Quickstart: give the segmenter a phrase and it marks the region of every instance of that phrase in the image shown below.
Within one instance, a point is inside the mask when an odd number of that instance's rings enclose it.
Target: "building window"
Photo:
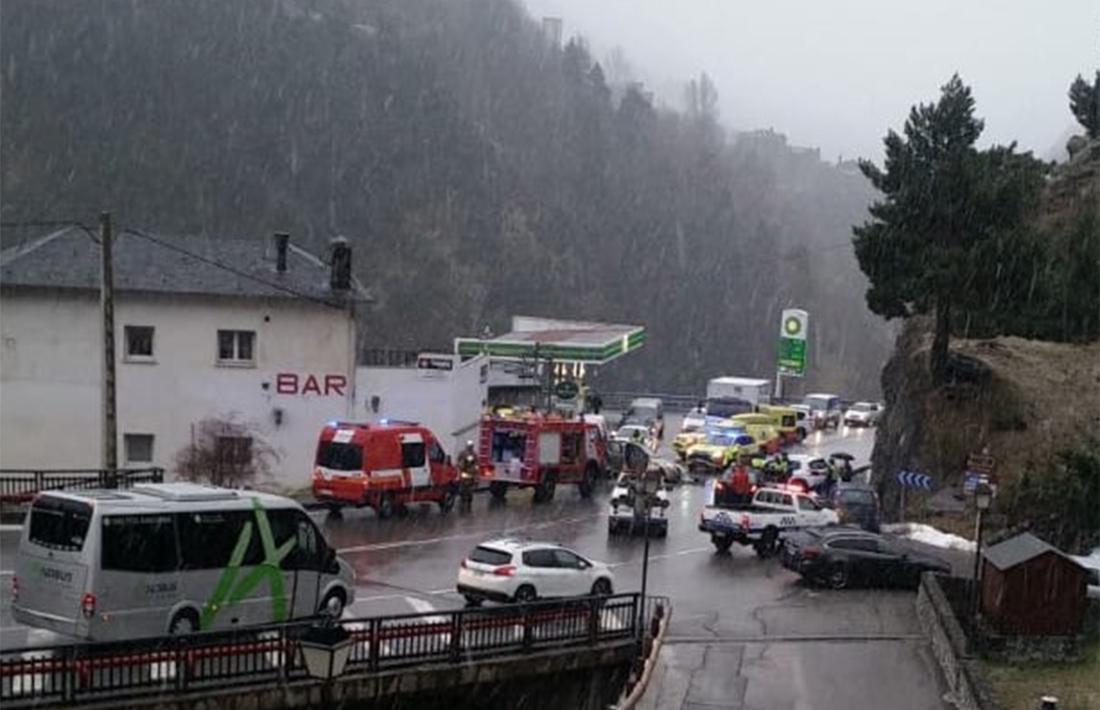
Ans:
[[[245,363],[250,364],[254,362],[254,345],[255,331],[219,330],[217,342],[218,352],[218,361],[222,363]]]
[[[154,328],[150,326],[131,326],[127,325],[124,329],[125,343],[125,359],[129,361],[151,361],[154,354],[153,344],[154,340]]]
[[[150,464],[153,460],[153,452],[154,436],[151,434],[128,434],[124,434],[124,449],[125,459],[127,463]]]
[[[215,454],[218,464],[228,466],[241,466],[248,465],[252,460],[252,438],[239,436],[218,436],[216,440]]]

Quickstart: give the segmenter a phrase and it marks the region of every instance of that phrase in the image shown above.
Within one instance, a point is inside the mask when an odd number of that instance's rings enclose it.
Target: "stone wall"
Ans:
[[[982,673],[977,660],[971,655],[966,636],[935,575],[926,572],[922,578],[916,602],[917,613],[923,630],[930,640],[934,654],[941,667],[957,708],[961,710],[999,710],[1000,706],[993,695],[991,687]]]

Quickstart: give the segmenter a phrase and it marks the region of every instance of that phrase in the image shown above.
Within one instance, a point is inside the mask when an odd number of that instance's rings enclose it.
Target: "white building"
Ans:
[[[350,250],[334,272],[315,256],[278,237],[269,241],[154,237],[125,232],[114,240],[118,460],[121,467],[161,466],[172,473],[182,452],[193,451],[212,424],[217,430],[213,447],[220,458],[267,457],[272,485],[292,490],[308,484],[318,431],[327,420],[351,416],[355,401],[356,303],[366,299],[362,288],[350,278]],[[100,250],[84,230],[69,227],[0,253],[0,469],[97,468],[102,465],[102,338],[98,289]]]
[[[430,353],[410,353],[404,357],[376,358],[357,368],[356,379],[359,407],[352,417],[358,421],[379,422],[384,419],[416,421],[432,430],[450,455],[455,456],[468,440],[476,441],[481,414],[487,398],[490,375],[488,358],[481,355],[465,360],[454,354]],[[397,354],[393,350],[381,352]]]

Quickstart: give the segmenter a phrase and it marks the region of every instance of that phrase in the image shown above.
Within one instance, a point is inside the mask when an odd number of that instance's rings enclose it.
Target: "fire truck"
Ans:
[[[384,421],[379,424],[332,422],[321,428],[312,479],[312,491],[315,498],[334,511],[345,505],[373,508],[380,518],[388,518],[395,512],[402,512],[408,503],[435,502],[444,513],[453,506],[457,490],[457,470],[431,430],[414,422]]]
[[[494,498],[503,499],[509,487],[534,487],[534,502],[544,502],[553,499],[558,484],[576,484],[582,497],[590,497],[596,480],[606,471],[606,445],[597,423],[536,413],[516,413],[508,416],[489,415],[482,418],[479,437],[479,461],[483,474],[489,481],[489,491]]]

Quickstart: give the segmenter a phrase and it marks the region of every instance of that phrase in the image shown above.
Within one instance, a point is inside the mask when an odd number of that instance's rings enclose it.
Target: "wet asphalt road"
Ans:
[[[905,708],[941,708],[943,689],[928,647],[920,638],[911,591],[810,589],[775,560],[759,561],[751,549],[735,545],[732,554],[716,555],[707,536],[696,529],[699,511],[709,497],[709,484],[681,486],[672,491],[668,538],[651,540],[648,592],[670,597],[674,609],[666,655],[693,673],[730,685],[715,692],[730,697],[731,707],[810,708],[890,707]],[[505,534],[560,542],[614,567],[616,591],[632,591],[640,588],[643,538],[607,534],[606,509],[610,486],[601,489],[590,499],[582,499],[573,487],[562,486],[549,504],[532,505],[530,491],[512,491],[505,502],[493,502],[488,495],[477,495],[471,511],[442,514],[435,505],[413,508],[408,515],[381,522],[369,510],[351,510],[338,517],[315,513],[329,540],[357,572],[356,602],[349,612],[353,616],[421,612],[461,607],[464,601],[453,590],[459,562],[476,543]],[[6,528],[0,535],[0,648],[60,642],[62,638],[16,625],[10,614],[10,572],[19,532]],[[856,457],[856,465],[868,462],[875,432],[845,429],[808,438],[802,451],[825,454],[843,449]],[[673,687],[667,703],[648,698],[651,707],[681,707]],[[669,440],[679,425],[673,417],[668,423]],[[965,569],[966,558],[951,561]]]

